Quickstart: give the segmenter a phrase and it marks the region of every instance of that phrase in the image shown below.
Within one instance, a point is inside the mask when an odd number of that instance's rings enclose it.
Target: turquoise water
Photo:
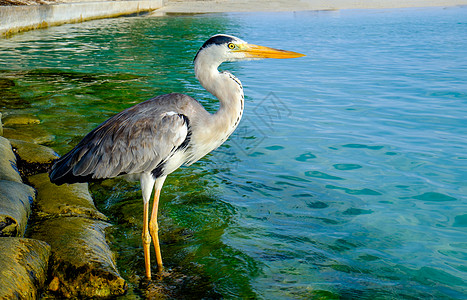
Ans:
[[[179,170],[168,179],[163,191],[160,222],[163,258],[174,279],[166,278],[160,284],[177,298],[187,297],[285,299],[465,299],[467,295],[467,183],[467,7],[451,8],[369,10],[253,14],[230,14],[157,18],[135,17],[87,22],[22,33],[0,41],[0,77],[3,81],[1,110],[5,114],[34,113],[43,121],[40,126],[57,136],[51,146],[62,154],[73,147],[85,133],[118,111],[158,94],[176,91],[195,96],[210,110],[216,109],[216,102],[195,80],[191,62],[196,51],[206,38],[218,32],[233,34],[253,43],[306,53],[307,57],[291,60],[270,60],[224,64],[222,68],[232,71],[244,84],[246,99],[246,110],[240,127],[224,145],[193,166]],[[119,269],[130,282],[132,294],[144,298],[144,290],[137,281],[144,272],[140,238],[142,205],[138,185],[117,180],[91,185],[99,208],[110,216],[115,227],[112,245],[118,256]]]

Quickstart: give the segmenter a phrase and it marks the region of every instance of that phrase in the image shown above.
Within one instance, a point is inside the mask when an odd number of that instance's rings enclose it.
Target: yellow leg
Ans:
[[[161,190],[156,188],[155,190],[154,197],[153,207],[151,217],[149,224],[149,228],[150,234],[154,242],[157,263],[159,271],[162,271],[163,267],[162,263],[162,259],[159,242],[158,233],[158,221],[157,223],[158,208],[160,192]]]
[[[143,223],[143,228],[142,239],[143,243],[144,255],[146,274],[147,279],[151,279],[150,258],[150,249],[151,237],[149,232],[148,231],[148,224],[149,206],[149,202],[145,203],[144,202]]]

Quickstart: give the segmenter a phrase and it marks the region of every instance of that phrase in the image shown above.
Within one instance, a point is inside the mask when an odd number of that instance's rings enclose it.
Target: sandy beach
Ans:
[[[386,8],[421,7],[434,6],[448,6],[467,5],[467,0],[435,0],[431,1],[417,0],[400,1],[382,0],[367,1],[357,0],[277,0],[273,1],[265,0],[256,0],[252,1],[242,0],[173,0],[166,1],[164,7],[152,13],[158,15],[162,14],[205,13],[228,12],[282,11],[324,10],[355,9],[366,9],[375,8],[379,9]]]

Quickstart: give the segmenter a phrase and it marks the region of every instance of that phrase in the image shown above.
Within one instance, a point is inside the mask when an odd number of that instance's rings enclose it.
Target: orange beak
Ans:
[[[245,53],[245,56],[249,58],[273,58],[280,59],[293,58],[302,57],[306,55],[300,53],[289,51],[271,48],[252,44],[246,44],[241,46],[241,48],[236,51]]]

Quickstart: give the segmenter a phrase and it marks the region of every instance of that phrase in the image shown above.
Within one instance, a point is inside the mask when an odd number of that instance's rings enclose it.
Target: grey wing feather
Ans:
[[[169,94],[152,99],[129,108],[107,120],[88,134],[78,145],[54,164],[50,172],[51,181],[57,183],[88,181],[94,179],[110,178],[124,174],[132,174],[151,171],[171,155],[173,151],[183,144],[187,138],[189,129],[188,118],[183,112],[190,113],[185,102],[197,101],[192,98],[181,94]]]

